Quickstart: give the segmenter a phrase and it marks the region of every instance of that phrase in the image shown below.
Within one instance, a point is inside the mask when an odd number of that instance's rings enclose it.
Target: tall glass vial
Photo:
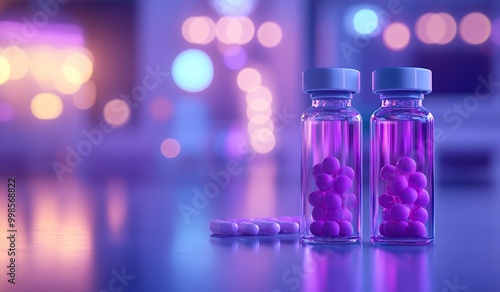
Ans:
[[[302,155],[301,170],[302,199],[301,218],[301,236],[304,242],[311,243],[343,243],[356,242],[360,240],[362,177],[362,119],[360,113],[352,107],[351,102],[353,95],[359,92],[359,71],[351,69],[339,68],[315,68],[303,72],[303,91],[311,96],[312,104],[303,114],[301,120]]]
[[[375,94],[379,94],[382,104],[372,115],[370,121],[370,138],[371,142],[370,157],[370,225],[372,242],[383,244],[423,244],[430,243],[434,237],[434,142],[433,138],[434,120],[432,115],[422,104],[425,94],[430,93],[432,89],[432,76],[430,70],[421,68],[406,67],[378,69],[372,73],[372,89]]]

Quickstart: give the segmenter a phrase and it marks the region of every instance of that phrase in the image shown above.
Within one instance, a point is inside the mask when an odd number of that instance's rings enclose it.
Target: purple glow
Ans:
[[[233,53],[234,51],[229,52],[224,54],[224,62],[225,64],[229,69],[236,70],[242,69],[245,65],[247,61],[247,55],[244,49],[240,47],[240,48],[237,53]],[[235,50],[231,48],[227,51],[233,50]]]
[[[494,43],[500,46],[500,18],[498,19],[496,19],[492,24],[492,29],[491,38]]]
[[[74,46],[82,46],[84,43],[82,28],[76,25],[62,24],[47,24],[41,29],[27,32],[26,25],[20,22],[6,21],[0,21],[0,37],[5,38],[12,38],[21,43],[29,42],[35,44],[41,44],[60,45],[65,47]]]
[[[15,114],[14,108],[9,104],[5,103],[0,103],[0,122],[6,122],[11,120],[14,118]]]

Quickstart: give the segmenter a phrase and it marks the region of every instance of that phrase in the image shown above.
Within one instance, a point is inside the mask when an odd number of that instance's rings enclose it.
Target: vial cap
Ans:
[[[360,72],[356,70],[347,68],[312,68],[304,71],[302,75],[303,87],[303,93],[310,93],[314,91],[329,91],[333,90],[340,91],[348,91],[354,93],[359,93],[360,89]]]
[[[395,67],[393,68],[385,68],[376,70],[372,72],[372,89],[373,93],[378,94],[384,91],[419,91],[425,94],[432,92],[432,73],[429,69],[414,67]]]

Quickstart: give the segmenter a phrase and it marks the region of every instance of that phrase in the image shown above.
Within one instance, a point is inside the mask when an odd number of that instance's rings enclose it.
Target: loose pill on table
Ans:
[[[401,203],[406,204],[411,204],[415,202],[418,196],[417,191],[411,187],[409,187],[403,190],[399,193],[399,197],[401,201]]]
[[[402,175],[396,175],[391,179],[390,184],[390,188],[392,192],[396,195],[399,195],[400,192],[408,187],[408,181],[406,177]]]
[[[396,166],[399,173],[400,174],[407,176],[411,175],[412,174],[416,171],[416,163],[412,158],[408,157],[402,157],[397,161]]]
[[[419,207],[423,207],[427,206],[430,200],[430,198],[428,193],[425,189],[420,191],[419,190],[417,199],[414,203],[414,205]]]
[[[318,236],[323,236],[324,234],[323,230],[324,222],[322,221],[315,221],[311,223],[310,227],[310,231],[313,235]]]
[[[344,209],[340,207],[341,208],[328,209],[326,214],[326,218],[329,220],[332,220],[337,221],[342,219],[344,215]]]
[[[340,236],[344,237],[349,236],[352,234],[353,230],[351,223],[347,221],[343,220],[342,220],[338,222],[339,224],[340,229],[339,232],[339,236]]]
[[[237,223],[221,220],[212,220],[210,224],[210,230],[215,234],[231,236],[239,234],[238,233],[238,227]]]
[[[427,232],[426,229],[425,225],[423,223],[419,221],[413,221],[409,223],[408,232],[410,237],[421,237],[425,236],[426,232]]]
[[[338,208],[342,206],[342,198],[339,194],[334,191],[329,191],[331,192],[326,193],[324,201],[325,205],[328,209],[333,208]]]
[[[344,209],[343,214],[342,220],[349,221],[347,222],[352,222],[353,215],[352,214],[349,210]]]
[[[314,207],[315,207],[319,206],[323,204],[325,200],[325,196],[323,192],[319,191],[312,191],[308,196],[308,200],[310,204]]]
[[[408,236],[408,229],[409,223],[405,221],[395,221],[393,224],[393,229],[395,236],[401,237],[405,237]]]
[[[345,175],[351,179],[351,181],[354,177],[355,173],[353,169],[354,168],[352,168],[348,166],[342,166],[337,173],[339,175]]]
[[[339,175],[334,179],[333,184],[333,189],[339,193],[343,193],[352,187],[352,181],[348,176],[344,175]]]
[[[328,221],[324,223],[323,227],[323,231],[324,235],[334,237],[338,236],[340,231],[340,227],[338,223],[334,221]]]
[[[327,157],[323,160],[322,165],[324,172],[325,172],[329,174],[335,174],[340,168],[340,164],[339,160],[335,157],[334,156],[330,156],[328,157]]]
[[[391,182],[390,181],[394,176],[398,174],[397,168],[395,166],[391,165],[384,165],[386,166],[382,167],[380,172],[382,179],[383,179],[387,182]]]
[[[419,191],[425,188],[427,184],[427,177],[421,172],[416,172],[412,174],[411,174],[408,179],[409,186]]]
[[[312,218],[315,220],[323,221],[326,220],[326,211],[324,207],[322,206],[318,206],[313,208],[311,214],[312,214]]]
[[[388,208],[384,208],[382,212],[382,219],[385,221],[390,221],[392,219],[390,213],[390,209]]]
[[[428,217],[428,213],[427,210],[421,207],[417,207],[412,210],[410,214],[410,219],[413,221],[419,221],[423,223],[427,222]]]
[[[394,204],[390,209],[390,214],[392,219],[397,221],[404,220],[408,219],[408,218],[410,214],[410,209],[406,206],[402,204]]]
[[[325,173],[322,173],[317,176],[315,180],[316,185],[320,190],[325,191],[331,189],[332,185],[332,177],[329,175]]]
[[[394,196],[387,194],[382,194],[379,198],[379,205],[383,207],[384,208],[389,208],[393,206],[396,203],[395,200]]]
[[[280,231],[280,226],[278,223],[270,221],[258,220],[253,220],[252,223],[257,224],[259,227],[259,234],[278,234]]]
[[[280,225],[280,233],[290,234],[299,232],[299,224],[295,222],[285,221],[274,221]]]
[[[350,193],[343,195],[343,206],[348,208],[356,206],[357,199],[355,194],[353,193]]]
[[[256,235],[260,232],[259,227],[257,224],[250,222],[242,222],[238,223],[238,231],[241,233],[245,235]]]

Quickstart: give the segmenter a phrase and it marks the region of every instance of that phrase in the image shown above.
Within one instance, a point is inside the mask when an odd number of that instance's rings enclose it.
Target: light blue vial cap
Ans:
[[[414,67],[394,67],[392,68],[385,68],[376,70],[372,72],[372,89],[373,93],[378,94],[384,91],[419,91],[425,94],[432,92],[432,73],[429,69]]]
[[[356,70],[347,68],[312,68],[303,72],[302,77],[303,92],[308,94],[314,91],[329,91],[333,90],[338,91],[348,91],[355,94],[360,92],[360,72]]]

